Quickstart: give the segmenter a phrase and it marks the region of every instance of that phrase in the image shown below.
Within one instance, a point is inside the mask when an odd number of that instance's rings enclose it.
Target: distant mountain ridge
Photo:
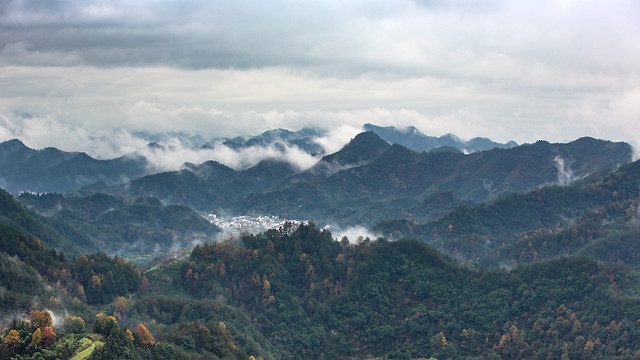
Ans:
[[[322,146],[314,140],[320,137],[326,135],[327,131],[319,128],[307,127],[297,131],[292,131],[284,129],[275,129],[266,131],[258,135],[249,137],[244,136],[240,136],[230,139],[215,139],[207,143],[204,147],[212,148],[216,142],[222,141],[223,144],[235,150],[251,147],[266,147],[273,146],[280,148],[295,146],[304,151],[310,154],[322,153],[324,150]]]
[[[374,219],[395,218],[414,219],[414,212],[408,209],[418,210],[418,217],[432,217],[418,209],[418,204],[426,198],[442,192],[450,192],[459,203],[463,201],[480,202],[490,201],[514,193],[526,192],[546,185],[564,183],[567,179],[576,180],[596,172],[614,168],[632,161],[632,148],[627,144],[585,138],[566,144],[552,144],[543,141],[510,149],[498,149],[466,155],[453,152],[438,152],[418,153],[399,145],[391,145],[369,162],[335,172],[323,179],[314,178],[313,182],[300,181],[301,175],[295,175],[267,191],[247,197],[235,211],[241,212],[274,213],[282,216],[314,218],[329,222],[371,224]],[[442,209],[430,208],[434,215],[450,209],[452,202],[444,202],[447,206]],[[564,167],[559,167],[559,158],[563,161]],[[352,142],[360,141],[358,136]],[[347,147],[355,147],[351,142]]]
[[[39,150],[30,149],[20,141],[16,139],[0,143],[0,187],[12,193],[16,193],[20,191],[45,192],[65,192],[78,187],[101,181],[109,185],[115,185],[148,174],[148,162],[143,156],[124,156],[108,160],[97,160],[82,152],[65,152],[52,147]]]
[[[510,141],[505,144],[497,143],[487,138],[478,137],[465,141],[452,134],[447,134],[440,137],[436,137],[425,135],[416,128],[412,126],[402,130],[392,126],[386,127],[381,127],[368,123],[363,126],[365,131],[371,131],[375,133],[390,144],[399,144],[417,152],[430,151],[442,147],[449,147],[454,148],[466,153],[470,153],[489,150],[496,148],[501,148],[506,149],[518,146],[516,142]]]
[[[95,159],[85,153],[79,152],[68,152],[49,147],[39,150],[28,148],[18,138],[0,143],[0,186],[14,195],[22,191],[63,193],[93,184],[96,189],[125,183],[140,177],[160,172],[145,156],[139,154],[130,154],[116,158],[104,160]],[[313,155],[328,156],[316,169],[332,164],[331,169],[324,169],[321,173],[331,172],[339,168],[332,154],[326,154],[320,139],[328,135],[328,131],[317,127],[309,127],[294,131],[278,129],[269,130],[255,136],[240,136],[233,138],[220,138],[206,139],[202,135],[177,132],[159,134],[143,131],[133,132],[133,136],[149,141],[147,150],[165,152],[171,152],[173,142],[177,141],[183,149],[197,151],[207,149],[215,149],[221,145],[238,152],[248,149],[274,148],[283,152],[291,148],[296,148]],[[507,148],[517,145],[512,142],[505,144],[496,143],[488,139],[478,138],[465,142],[451,134],[438,138],[427,136],[413,127],[403,130],[392,127],[381,127],[365,123],[364,130],[374,132],[389,144],[399,144],[417,152],[437,150],[442,151],[450,151],[454,149],[464,152],[473,152],[495,148]],[[360,156],[356,150],[351,156]]]

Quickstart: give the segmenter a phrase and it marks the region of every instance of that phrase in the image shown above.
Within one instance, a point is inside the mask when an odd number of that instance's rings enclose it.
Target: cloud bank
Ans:
[[[175,138],[163,142],[156,146],[139,149],[134,153],[144,156],[152,165],[154,171],[168,171],[182,168],[185,162],[199,164],[209,160],[217,161],[236,170],[244,170],[253,166],[264,160],[271,159],[285,161],[295,166],[298,170],[303,171],[313,166],[320,159],[294,146],[277,147],[272,145],[266,146],[253,146],[236,150],[229,147],[219,142],[213,148],[201,149],[187,147]]]
[[[640,3],[634,0],[605,2],[594,0],[488,1],[424,0],[324,2],[302,3],[283,0],[230,2],[177,1],[7,0],[0,2],[0,82],[0,116],[15,122],[28,117],[52,119],[70,128],[81,128],[91,132],[119,129],[168,131],[183,130],[229,136],[259,133],[270,128],[298,129],[311,124],[358,127],[367,122],[383,125],[413,126],[430,135],[439,136],[450,132],[464,138],[483,136],[500,142],[566,141],[585,136],[639,142],[640,84]],[[0,127],[0,136],[6,137],[10,129]]]

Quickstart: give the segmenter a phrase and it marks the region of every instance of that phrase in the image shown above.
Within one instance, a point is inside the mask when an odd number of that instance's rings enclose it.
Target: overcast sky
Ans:
[[[205,136],[230,136],[259,133],[270,128],[298,129],[311,125],[326,127],[345,126],[356,128],[365,123],[401,126],[413,125],[425,133],[438,136],[451,132],[466,139],[481,135],[497,141],[533,142],[539,139],[562,142],[585,136],[640,143],[640,2],[636,0],[539,0],[497,1],[489,0],[235,1],[1,0],[0,5],[0,140],[18,137],[32,147],[55,146],[68,150],[84,150],[96,155],[127,151],[122,145],[137,146],[128,134],[132,130],[197,132]]]

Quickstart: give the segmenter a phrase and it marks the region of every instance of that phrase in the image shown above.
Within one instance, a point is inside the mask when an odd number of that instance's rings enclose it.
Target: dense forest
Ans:
[[[517,358],[630,358],[640,355],[640,299],[637,294],[640,279],[634,271],[619,265],[599,263],[588,257],[576,256],[519,266],[512,270],[468,269],[423,243],[407,239],[392,241],[383,239],[334,240],[329,232],[312,224],[296,227],[289,225],[257,235],[246,235],[229,241],[197,245],[188,257],[151,268],[145,275],[122,259],[96,255],[66,260],[62,254],[43,248],[36,239],[5,229],[2,234],[5,263],[14,262],[13,267],[3,266],[3,308],[36,312],[46,309],[65,319],[60,325],[45,321],[44,326],[36,320],[13,320],[5,328],[1,351],[18,359],[53,358],[82,349],[82,342],[99,345],[90,358],[180,359],[253,358],[348,358],[381,357],[397,359],[424,358],[512,359]],[[6,296],[25,292],[25,299]],[[35,295],[43,302],[29,303]]]
[[[426,242],[463,262],[473,265],[498,266],[506,264],[511,265],[556,257],[560,255],[587,254],[603,261],[620,262],[636,268],[640,268],[640,259],[636,253],[624,250],[637,248],[640,213],[638,200],[640,195],[640,162],[636,161],[621,167],[615,172],[585,179],[568,186],[547,186],[530,192],[508,196],[487,204],[472,206],[463,205],[436,221],[420,223],[403,220],[386,220],[377,224],[374,229],[390,238],[412,237]]]

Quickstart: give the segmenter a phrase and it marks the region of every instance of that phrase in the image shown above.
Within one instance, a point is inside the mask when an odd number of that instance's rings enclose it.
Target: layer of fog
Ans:
[[[185,163],[199,164],[212,159],[236,170],[243,170],[251,167],[264,160],[270,159],[288,162],[301,171],[308,169],[318,162],[323,154],[329,154],[337,151],[358,133],[362,131],[361,127],[328,124],[329,128],[325,135],[311,140],[323,147],[323,153],[312,155],[294,145],[288,145],[283,141],[262,146],[258,145],[235,149],[225,145],[222,138],[215,141],[206,148],[194,147],[192,143],[174,134],[158,135],[160,139],[152,144],[141,135],[133,131],[121,128],[113,129],[93,129],[71,126],[50,117],[10,116],[0,116],[0,142],[15,138],[24,142],[26,146],[36,149],[54,147],[64,151],[80,151],[99,159],[109,159],[129,155],[143,156],[149,161],[150,172],[177,170],[183,168]],[[215,138],[215,134],[208,134],[210,138]],[[246,133],[247,136],[256,134]]]
[[[238,149],[233,149],[220,142],[216,143],[212,148],[189,148],[175,138],[162,142],[155,146],[148,146],[138,150],[134,153],[144,156],[151,164],[155,171],[167,171],[179,169],[187,162],[195,164],[199,164],[211,160],[216,161],[236,170],[242,170],[252,167],[261,161],[269,159],[285,161],[293,165],[301,171],[310,168],[320,159],[318,157],[307,153],[296,146],[278,146],[274,145],[264,146],[254,146]]]

